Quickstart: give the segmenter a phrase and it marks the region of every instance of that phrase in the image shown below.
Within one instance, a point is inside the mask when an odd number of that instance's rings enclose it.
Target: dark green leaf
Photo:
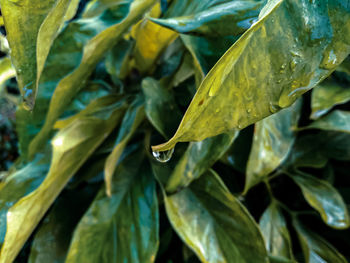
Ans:
[[[302,129],[317,129],[333,131],[341,132],[350,133],[350,112],[346,111],[337,110],[333,111],[327,115],[313,122],[309,125],[305,127],[301,128]]]
[[[269,254],[271,256],[279,257],[288,259],[293,261],[292,244],[289,232],[286,223],[285,219],[283,215],[279,209],[277,203],[273,201],[263,214],[259,222],[260,228],[264,237],[266,247]]]
[[[156,194],[155,181],[150,171],[149,165],[143,161],[143,152],[138,151],[134,154],[129,155],[119,164],[113,177],[111,197],[106,196],[104,185],[100,190],[90,207],[81,220],[76,230],[71,244],[66,263],[94,263],[98,262],[105,263],[118,262],[133,263],[149,263],[154,262],[158,246],[158,206]]]
[[[119,101],[117,96],[112,102],[110,96],[99,99],[103,105],[104,100],[109,101],[115,107],[110,107],[106,106],[106,111],[100,116],[109,116],[109,118],[102,119],[97,116],[81,116],[57,133],[52,142],[53,148],[53,155],[50,169],[44,181],[35,191],[18,201],[9,211],[7,217],[7,230],[4,243],[0,256],[0,262],[12,262],[21,248],[43,216],[62,190],[69,180],[94,151],[103,141],[109,134],[117,124],[124,112],[124,101]]]
[[[291,177],[298,185],[301,189],[305,198],[310,205],[319,212],[324,222],[330,226],[336,228],[343,229],[349,227],[350,223],[350,219],[346,205],[343,200],[343,199],[336,189],[326,181],[317,178],[300,172],[299,172]]]
[[[297,127],[301,108],[301,102],[299,99],[292,107],[283,110],[256,123],[254,132],[252,149],[249,158],[247,166],[247,171],[245,189],[245,193],[253,186],[262,180],[279,166],[285,159],[288,155],[296,137],[295,128]]]
[[[216,162],[228,149],[238,134],[238,132],[233,132],[230,134],[224,134],[220,135],[210,138],[205,139],[204,141],[191,143],[186,151],[175,168],[169,179],[165,188],[167,192],[171,193],[188,186],[192,181],[198,178]]]
[[[228,190],[215,172],[209,171],[201,176],[198,180],[193,181],[191,185],[178,193],[169,196],[165,196],[165,204],[167,213],[170,221],[174,228],[186,244],[195,252],[202,262],[214,263],[219,262],[235,262],[239,263],[264,262],[268,262],[267,252],[266,252],[262,236],[257,225],[248,212],[232,194]]]
[[[331,245],[325,240],[316,234],[309,231],[303,226],[298,221],[294,220],[293,223],[298,235],[303,252],[307,263],[347,263],[347,260]]]

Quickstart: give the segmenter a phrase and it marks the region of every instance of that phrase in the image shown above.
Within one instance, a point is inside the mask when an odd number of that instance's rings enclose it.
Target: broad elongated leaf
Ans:
[[[78,222],[88,207],[93,198],[96,193],[95,186],[89,186],[82,189],[75,189],[71,191],[64,192],[58,199],[44,219],[35,235],[31,248],[30,256],[28,262],[29,263],[43,263],[47,262],[64,263],[66,258],[67,253],[73,232]]]
[[[283,215],[279,209],[276,202],[272,202],[268,208],[264,212],[259,222],[260,228],[264,237],[265,243],[267,250],[271,256],[285,258],[293,261],[292,245],[290,235],[286,223],[285,219]]]
[[[316,234],[309,231],[303,226],[298,221],[294,220],[293,223],[298,235],[303,252],[307,263],[324,263],[328,262],[337,263],[347,263],[347,260],[330,244],[325,240]]]
[[[144,104],[143,100],[138,96],[130,106],[125,115],[121,124],[115,144],[113,151],[109,155],[106,160],[104,172],[105,172],[105,176],[106,192],[108,196],[111,196],[112,190],[112,177],[114,173],[117,166],[119,160],[127,144],[134,133],[138,127],[144,119]]]
[[[1,183],[0,188],[0,244],[3,244],[7,227],[6,217],[8,211],[17,201],[37,188],[44,179],[46,174],[49,169],[48,163],[38,158],[29,163],[19,170],[7,177],[4,182]]]
[[[31,110],[33,109],[37,92],[38,84],[43,67],[54,39],[64,20],[64,16],[67,10],[70,0],[50,0],[43,2],[39,0],[12,1],[8,0],[0,0],[1,10],[4,17],[7,36],[11,50],[11,57],[17,73],[17,78],[24,101],[24,107]]]
[[[76,230],[71,244],[66,263],[94,263],[98,262],[105,263],[115,262],[136,263],[150,263],[154,262],[156,253],[158,248],[158,232],[159,224],[158,207],[155,181],[148,164],[144,162],[143,153],[139,151],[130,155],[123,160],[117,168],[112,184],[113,184],[111,197],[106,196],[104,185],[100,190],[98,194],[88,210],[80,222]]]
[[[303,129],[317,129],[342,132],[350,133],[350,112],[346,111],[336,110],[321,118],[319,119],[318,119],[307,126],[302,128]]]
[[[245,192],[246,192],[253,186],[263,180],[266,176],[277,168],[285,159],[288,155],[296,137],[295,128],[297,127],[301,108],[301,101],[297,101],[292,107],[283,110],[256,123],[255,126],[252,149],[248,160],[246,177]]]
[[[350,223],[350,220],[347,208],[341,196],[335,188],[326,181],[322,180],[306,174],[300,172],[292,176],[293,179],[298,185],[301,189],[305,198],[310,205],[319,212],[323,220],[327,224],[332,227],[341,229],[349,227]]]
[[[245,31],[257,20],[262,4],[262,2],[254,1],[242,1],[238,0],[212,6],[209,8],[194,14],[185,16],[166,18],[165,19],[149,18],[154,22],[174,30],[180,33],[192,33],[215,37],[219,36],[236,35],[242,34]]]
[[[155,128],[166,138],[168,138],[176,128],[181,119],[181,113],[176,104],[172,93],[168,91],[165,87],[163,87],[155,80],[151,78],[145,78],[142,83],[142,88],[145,98],[145,109],[146,115]]]
[[[310,118],[313,119],[317,119],[322,116],[329,112],[331,108],[337,105],[345,103],[350,100],[350,88],[344,87],[333,81],[329,80],[325,80],[325,81],[318,85],[312,92],[312,97],[311,104],[312,112]]]
[[[179,190],[187,186],[194,180],[198,178],[205,172],[227,151],[238,134],[237,131],[229,134],[225,134],[219,135],[215,137],[205,139],[204,141],[191,143],[186,151],[175,168],[169,179],[165,188],[167,192],[171,193]]]
[[[243,206],[228,190],[215,172],[209,171],[193,182],[190,186],[175,194],[168,196],[165,195],[165,201],[166,211],[170,221],[176,231],[182,239],[196,254],[202,262],[214,263],[223,262],[251,263],[252,262],[268,262],[267,253],[265,249],[263,239],[258,227],[248,212]],[[154,169],[158,174],[160,169]],[[157,178],[164,176],[157,174]]]
[[[155,0],[135,0],[130,5],[130,1],[126,1],[118,2],[120,11],[119,14],[119,19],[114,19],[114,25],[109,27],[88,41],[84,48],[83,56],[79,65],[75,68],[73,72],[66,76],[61,80],[56,88],[51,100],[49,109],[44,126],[43,127],[40,132],[31,143],[29,156],[32,157],[34,153],[44,144],[48,137],[54,123],[60,115],[64,112],[65,108],[71,101],[73,97],[77,94],[79,90],[83,88],[86,81],[98,63],[110,48],[118,42],[131,25],[140,19],[146,10],[147,11],[155,2]]]
[[[16,203],[9,211],[7,215],[7,230],[3,247],[2,246],[0,257],[0,262],[8,263],[13,261],[19,251],[30,235],[45,213],[70,179],[80,167],[109,134],[116,125],[124,112],[124,102],[116,99],[112,104],[115,107],[107,107],[104,115],[111,116],[105,119],[98,116],[83,116],[77,119],[63,129],[59,131],[52,142],[53,148],[53,155],[49,172],[42,184],[33,192]],[[110,100],[110,96],[99,99],[103,102],[104,99]]]
[[[349,27],[350,19],[350,7],[340,0],[315,2],[304,0],[276,0],[269,2],[262,11],[258,22],[251,27],[224,55],[205,78],[192,101],[174,137],[166,143],[152,148],[156,151],[164,151],[173,148],[177,142],[201,140],[234,129],[241,129],[281,109],[289,106],[302,94],[315,86],[328,75],[343,61],[350,51]]]

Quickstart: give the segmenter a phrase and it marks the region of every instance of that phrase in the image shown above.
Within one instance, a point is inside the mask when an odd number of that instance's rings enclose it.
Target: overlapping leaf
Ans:
[[[313,122],[309,125],[301,129],[317,129],[333,131],[350,133],[350,112],[346,111],[337,110],[333,111],[327,115]]]
[[[341,229],[349,227],[350,223],[349,213],[343,199],[337,190],[331,185],[328,182],[303,173],[299,173],[292,176],[293,179],[298,185],[301,189],[305,198],[309,204],[319,212],[323,220],[327,224],[332,227]]]
[[[48,137],[54,123],[60,115],[64,112],[65,108],[71,101],[78,91],[83,88],[85,83],[97,64],[103,57],[109,49],[119,41],[130,26],[140,19],[143,15],[155,2],[155,0],[148,0],[144,1],[140,0],[136,0],[131,3],[131,0],[118,2],[118,7],[116,12],[120,17],[114,17],[113,22],[115,24],[107,28],[89,40],[84,47],[83,55],[79,64],[73,68],[73,72],[66,76],[59,82],[51,99],[49,110],[43,127],[40,132],[31,143],[29,156],[31,156],[44,144]]]
[[[301,108],[301,101],[297,101],[292,107],[283,110],[256,123],[254,132],[252,149],[248,160],[246,177],[245,192],[246,192],[253,186],[263,180],[266,176],[277,168],[284,160],[287,157],[296,137],[295,128],[297,127]]]
[[[319,236],[309,231],[303,226],[298,221],[294,220],[293,223],[298,235],[303,252],[307,263],[318,263],[323,262],[342,263],[346,263],[347,261],[336,249],[325,240]]]
[[[64,17],[70,1],[68,0],[51,0],[43,2],[39,0],[33,1],[23,0],[25,1],[17,1],[3,0],[0,1],[2,13],[4,17],[7,36],[11,49],[11,57],[17,73],[17,78],[22,95],[25,103],[24,106],[28,109],[32,110],[34,106],[39,80],[47,57],[52,44],[61,26],[64,21]]]
[[[200,140],[234,129],[241,129],[283,108],[290,106],[300,95],[309,90],[331,73],[346,57],[350,51],[350,40],[347,36],[349,32],[350,14],[350,8],[341,1],[332,1],[312,2],[304,0],[295,1],[287,0],[278,0],[269,2],[262,11],[258,22],[251,27],[225,54],[213,68],[202,83],[190,105],[174,137],[166,143],[152,148],[157,151],[164,151],[173,148],[177,142]]]
[[[66,263],[76,263],[80,262],[93,263],[97,262],[106,263],[114,262],[137,263],[150,263],[154,262],[156,253],[158,248],[158,229],[159,225],[158,210],[158,206],[156,194],[155,181],[150,170],[149,165],[145,165],[143,153],[139,151],[126,157],[117,168],[112,184],[112,191],[110,197],[106,196],[104,185],[100,190],[98,194],[88,210],[83,217],[76,230],[71,244]]]
[[[117,96],[113,101],[109,96],[99,99],[103,105],[104,99],[110,102],[102,116],[110,116],[106,118],[101,118],[97,115],[93,116],[81,116],[64,128],[59,131],[52,142],[53,148],[53,155],[49,172],[42,184],[33,192],[19,201],[11,208],[7,214],[7,230],[4,243],[1,250],[0,261],[5,263],[12,262],[21,248],[45,213],[73,175],[108,135],[116,125],[124,112],[125,104],[123,100],[119,101]]]
[[[202,262],[214,263],[219,262],[268,262],[267,253],[265,249],[263,239],[258,227],[248,212],[228,190],[215,172],[209,171],[193,182],[190,186],[175,194],[168,196],[165,195],[165,203],[167,214],[171,223],[184,242],[195,252]],[[167,169],[158,168],[153,168],[158,178],[162,178],[167,175]]]

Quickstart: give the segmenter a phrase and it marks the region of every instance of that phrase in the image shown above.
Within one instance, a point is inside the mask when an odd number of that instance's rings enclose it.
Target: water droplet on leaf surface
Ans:
[[[174,152],[174,148],[171,149],[166,151],[153,151],[152,153],[156,160],[163,163],[166,162],[168,162],[171,158]]]

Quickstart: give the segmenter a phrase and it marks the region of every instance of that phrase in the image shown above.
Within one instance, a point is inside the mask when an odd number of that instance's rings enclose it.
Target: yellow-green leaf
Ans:
[[[190,141],[198,141],[234,129],[241,129],[270,115],[281,109],[289,106],[302,94],[311,89],[332,72],[346,57],[350,52],[350,7],[340,0],[329,1],[283,0],[269,1],[261,12],[259,21],[252,26],[221,58],[208,74],[199,88],[173,138],[164,144],[152,147],[154,151],[164,151],[173,148],[177,142]]]

